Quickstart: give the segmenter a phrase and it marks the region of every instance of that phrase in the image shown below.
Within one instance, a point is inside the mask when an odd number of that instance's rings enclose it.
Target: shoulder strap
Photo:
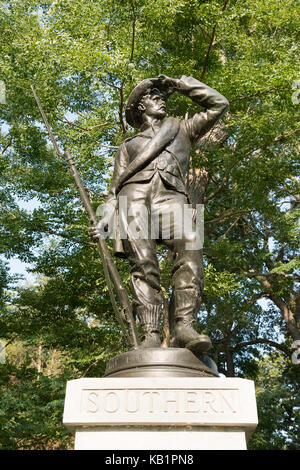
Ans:
[[[176,136],[179,130],[180,126],[180,122],[177,118],[170,117],[163,123],[160,129],[156,135],[151,138],[143,150],[141,154],[137,157],[129,164],[127,169],[123,172],[116,186],[116,194],[120,191],[121,187],[124,183],[127,180],[146,165],[152,161],[158,154],[162,152],[165,148]]]

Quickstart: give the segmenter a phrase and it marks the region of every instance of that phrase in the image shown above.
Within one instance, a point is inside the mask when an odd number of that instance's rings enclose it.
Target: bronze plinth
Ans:
[[[203,355],[202,360],[198,359],[192,352],[185,348],[148,348],[144,349],[140,349],[132,350],[117,356],[113,358],[108,362],[105,373],[105,377],[198,377],[218,377],[217,370],[213,361]],[[205,360],[209,366],[204,363]]]

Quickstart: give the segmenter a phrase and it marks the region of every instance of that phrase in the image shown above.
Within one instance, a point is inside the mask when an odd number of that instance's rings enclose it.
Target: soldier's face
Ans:
[[[150,117],[157,119],[163,119],[166,114],[166,102],[164,97],[161,93],[157,92],[153,92],[143,97],[139,105],[139,109],[145,114]]]

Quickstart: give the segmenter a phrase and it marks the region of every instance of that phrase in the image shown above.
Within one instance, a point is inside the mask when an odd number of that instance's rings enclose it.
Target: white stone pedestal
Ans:
[[[249,380],[234,378],[171,377],[165,378],[88,378],[69,381],[67,385],[63,423],[75,434],[75,449],[80,450],[227,450],[239,450],[246,449],[246,443],[257,424],[257,415],[254,383]]]

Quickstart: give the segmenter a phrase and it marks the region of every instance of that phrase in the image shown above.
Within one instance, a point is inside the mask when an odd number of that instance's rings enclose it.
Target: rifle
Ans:
[[[97,247],[101,258],[110,297],[114,312],[125,335],[130,346],[138,347],[137,333],[130,300],[128,294],[106,244],[104,240],[100,238],[97,241]],[[59,148],[38,97],[32,85],[31,86],[32,91],[37,104],[48,132],[54,148],[58,157],[65,159],[69,167],[70,172],[78,189],[80,198],[89,218],[91,226],[97,226],[97,218],[89,198],[82,183],[72,156],[69,151],[61,152]],[[115,300],[114,291],[121,307],[120,311]]]

